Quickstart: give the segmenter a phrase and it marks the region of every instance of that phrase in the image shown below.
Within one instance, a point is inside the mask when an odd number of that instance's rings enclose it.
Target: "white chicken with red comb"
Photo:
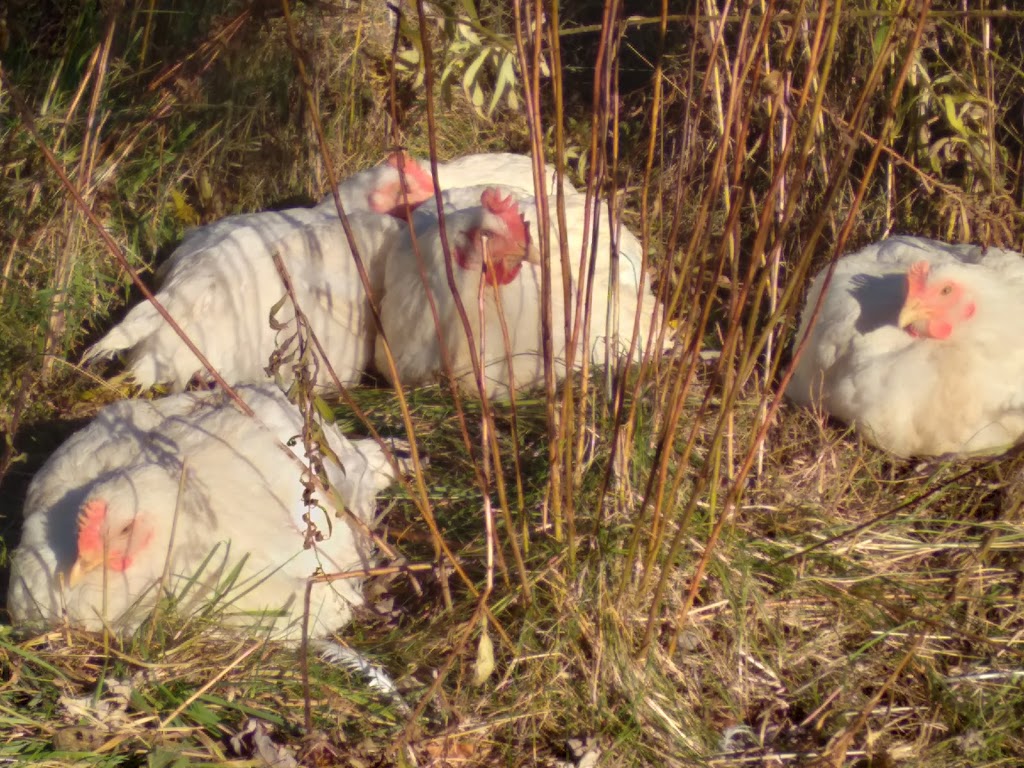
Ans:
[[[438,220],[427,214],[417,215],[413,221],[417,237],[397,238],[385,258],[384,291],[380,307],[383,330],[390,345],[401,384],[413,386],[433,382],[444,372],[439,336],[444,339],[454,378],[469,392],[476,392],[472,354],[483,355],[483,395],[490,397],[507,395],[510,390],[533,386],[543,381],[542,330],[540,307],[541,284],[536,252],[515,196],[500,188],[490,186],[479,193],[479,205],[447,214],[445,218],[455,289],[465,309],[471,332],[467,337],[448,279]],[[376,342],[375,367],[391,379],[382,340]],[[555,322],[553,350],[557,366],[564,356],[564,335]],[[430,296],[436,307],[439,322],[435,330]],[[562,278],[554,276],[556,303]],[[554,305],[554,318],[562,318],[561,304]]]
[[[181,394],[154,401],[128,400],[105,407],[92,423],[65,442],[36,474],[26,496],[21,542],[13,557],[7,608],[15,623],[38,627],[63,625],[93,630],[108,627],[125,634],[141,624],[162,596],[175,596],[177,614],[186,616],[213,599],[218,617],[226,624],[267,631],[277,639],[299,639],[307,578],[318,572],[363,571],[371,562],[372,546],[364,531],[341,514],[341,504],[362,523],[372,522],[376,494],[396,477],[381,448],[372,440],[349,441],[332,425],[322,425],[322,435],[341,465],[323,453],[323,466],[335,496],[316,491],[317,507],[304,501],[303,464],[286,454],[283,445],[302,433],[303,418],[276,388],[266,386],[238,388],[239,394],[256,414],[249,418],[222,394]],[[315,585],[312,594],[309,635],[323,635],[345,624],[362,598],[359,577]],[[320,535],[307,542],[307,514]],[[291,451],[303,458],[302,440]]]
[[[566,181],[564,185],[565,230],[571,278],[575,286],[587,289],[591,270],[593,274],[591,298],[582,303],[590,306],[589,321],[585,327],[591,361],[598,363],[626,356],[631,345],[635,319],[639,316],[638,336],[632,359],[640,360],[650,338],[659,336],[662,311],[652,291],[652,281],[645,272],[642,243],[627,227],[616,222],[614,232],[607,201],[595,197],[590,200],[589,228],[587,197]],[[516,198],[531,228],[535,247],[540,248],[535,227],[539,218],[535,199],[532,161],[529,156],[504,153],[470,155],[438,164],[438,176],[446,212],[474,206],[484,186],[493,186]],[[436,213],[429,161],[403,156],[410,207],[428,215]],[[556,198],[556,171],[550,166],[545,166],[543,184],[548,194],[551,260],[561,265]],[[671,348],[672,339],[666,339],[659,351]],[[583,330],[577,332],[578,339],[583,340]],[[555,290],[562,291],[560,282]]]
[[[624,226],[619,227],[614,240],[611,235],[611,223],[603,218],[608,214],[606,201],[591,200],[591,225],[589,233],[585,233],[586,197],[571,188],[565,199],[567,257],[570,269],[571,302],[575,307],[579,291],[583,307],[589,306],[589,319],[575,335],[582,345],[585,330],[591,362],[598,363],[627,356],[633,336],[634,322],[639,314],[637,338],[632,357],[635,362],[641,360],[649,340],[658,336],[664,312],[653,294],[650,279],[640,280],[643,273],[643,251],[641,242]],[[494,188],[515,198],[529,229],[530,240],[537,249],[540,245],[537,226],[540,216],[533,194],[517,187],[502,185]],[[549,244],[551,263],[557,278],[551,285],[560,298],[563,294],[561,258],[555,201],[549,197]],[[476,186],[447,190],[442,194],[447,211],[455,211],[472,205],[484,187]],[[589,299],[579,289],[586,290],[591,269],[590,257],[594,254],[592,293]],[[416,210],[418,214],[436,212],[429,201]],[[660,352],[671,348],[674,339],[668,333]],[[553,319],[564,326],[564,320],[560,314]],[[586,258],[581,266],[581,257],[586,244]],[[576,356],[577,365],[583,362]]]
[[[510,153],[477,153],[438,163],[438,181],[442,192],[469,187],[498,185],[518,188],[531,197],[534,193],[533,161],[530,156]],[[419,159],[405,152],[394,152],[386,163],[395,171],[391,174],[378,176],[375,182],[376,190],[371,200],[382,213],[390,205],[391,214],[406,219],[402,203],[407,200],[410,208],[421,206],[435,209],[433,176],[429,159]],[[543,183],[549,195],[554,195],[556,188],[556,169],[545,165]],[[335,211],[333,195],[326,195],[317,208]],[[567,180],[565,186],[566,194],[579,194]],[[399,183],[400,176],[404,178],[404,183]]]
[[[813,281],[794,346],[808,337],[785,394],[797,403],[819,408],[858,429],[868,440],[899,457],[1002,453],[1024,434],[1024,356],[1019,350],[1024,331],[1024,256],[1009,250],[943,243],[919,237],[899,236],[877,243],[838,260],[814,326],[809,325],[828,270],[824,270]]]

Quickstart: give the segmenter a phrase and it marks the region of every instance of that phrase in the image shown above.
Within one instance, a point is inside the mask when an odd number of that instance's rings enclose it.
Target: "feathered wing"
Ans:
[[[943,243],[923,238],[893,237],[845,257],[837,263],[816,323],[810,327],[811,313],[824,284],[824,271],[813,280],[794,345],[807,335],[808,339],[785,394],[797,403],[816,406],[853,425],[879,446],[901,456],[980,452],[1003,449],[1024,431],[1024,378],[1024,355],[1015,355],[1016,339],[1024,330],[1019,311],[1013,309],[1024,296],[1024,259],[1014,252]],[[916,339],[898,327],[897,319],[906,295],[906,274],[911,265],[925,259],[936,269],[948,269],[982,296],[977,315],[962,326],[963,335],[948,341]]]
[[[36,476],[26,502],[22,543],[15,554],[8,607],[16,623],[58,623],[64,613],[72,624],[94,629],[106,624],[128,632],[146,616],[159,596],[157,586],[182,599],[179,608],[190,610],[214,595],[223,621],[247,627],[273,625],[276,636],[298,638],[306,581],[313,573],[361,570],[370,563],[372,552],[364,536],[340,516],[339,502],[362,521],[371,521],[375,494],[395,477],[378,446],[361,441],[349,442],[331,425],[322,430],[341,467],[325,457],[325,466],[338,497],[315,494],[323,509],[305,507],[300,468],[281,447],[303,429],[298,411],[273,388],[242,388],[238,391],[258,416],[251,420],[219,396],[176,395],[151,406],[119,404],[103,410],[97,420],[62,446]],[[149,558],[123,571],[92,572],[74,588],[61,587],[61,578],[75,556],[76,516],[84,500],[99,496],[158,522]],[[348,621],[352,605],[361,602],[358,578],[316,585],[311,606],[311,635],[322,635]],[[305,549],[306,514],[324,537]],[[90,455],[101,459],[90,468]]]
[[[481,331],[474,326],[476,353],[481,356],[484,393],[489,398],[508,397],[511,389],[520,390],[539,387],[544,381],[543,333],[541,313],[542,282],[540,267],[525,263],[517,279],[497,290],[488,290],[484,296],[484,319]],[[553,373],[556,378],[564,377],[566,359],[564,319],[564,303],[561,297],[560,270],[555,270],[552,286],[552,324],[551,328]],[[467,348],[465,355],[467,368],[457,372],[465,389],[477,392]],[[479,314],[478,302],[474,297],[466,306],[469,311]],[[460,326],[455,330],[461,340],[466,338],[464,329]]]
[[[341,384],[346,385],[356,382],[372,361],[376,330],[370,309],[370,302],[340,221],[331,221],[308,227],[276,243],[278,251],[289,254],[287,262],[298,302]],[[379,296],[383,293],[383,252],[392,238],[400,236],[406,227],[396,219],[369,214],[349,217],[360,256],[369,281],[372,295]],[[317,383],[329,387],[333,382],[322,361]],[[282,311],[283,318],[290,321],[292,311]],[[290,333],[290,327],[280,335]]]
[[[258,237],[268,243],[272,243],[304,227],[337,220],[337,212],[333,194],[328,194],[317,206],[310,208],[294,208],[278,211],[270,211],[233,215],[190,230],[164,266],[165,269],[174,265],[177,261],[186,259],[195,252],[218,247],[225,238],[231,238],[238,229],[253,229]],[[341,181],[337,188],[346,214],[359,213],[382,213],[374,208],[374,192],[383,185],[398,181],[398,174],[394,167],[386,162],[352,175]]]
[[[246,232],[247,242],[259,241],[268,245],[304,227],[332,220],[331,216],[315,208],[294,208],[278,211],[269,211],[231,215],[208,224],[190,229],[185,235],[182,241],[157,271],[157,282],[162,283],[170,272],[180,263],[187,262],[200,252],[228,245],[242,231]]]
[[[409,232],[396,238],[384,253],[384,288],[380,301],[381,321],[401,383],[414,386],[433,382],[443,369],[440,335],[447,340],[456,338],[452,332],[456,323],[461,323],[447,279],[444,255],[435,219],[418,213],[414,218],[415,240]],[[460,295],[475,295],[481,273],[468,273],[453,266],[452,270]],[[387,361],[383,339],[376,338],[374,362],[381,374],[394,384]],[[456,226],[448,229],[449,242],[453,245]],[[448,347],[449,357],[459,354],[457,349]],[[452,365],[459,366],[458,358],[452,358]],[[437,313],[437,326],[434,321],[434,309]]]
[[[582,194],[565,198],[567,254],[575,283],[585,292],[592,267],[593,271],[593,287],[590,299],[589,346],[591,359],[599,364],[605,361],[610,350],[613,358],[628,355],[636,323],[637,333],[633,359],[641,360],[649,338],[657,337],[660,328],[662,309],[654,297],[650,277],[644,272],[642,243],[630,230],[618,222],[614,231],[607,201],[592,199],[588,228],[586,199]],[[559,259],[557,232],[552,242],[552,256]],[[666,339],[664,349],[671,349],[671,339]]]
[[[273,243],[266,242],[256,230],[245,228],[235,230],[212,248],[191,252],[187,258],[176,259],[156,297],[197,347],[230,383],[259,380],[273,347],[274,334],[269,324],[269,310],[285,292],[270,256]],[[143,302],[132,309],[122,321],[86,353],[83,361],[127,351],[128,368],[136,381],[144,390],[158,383],[167,383],[175,390],[183,389],[195,373],[202,373],[201,364],[151,303]]]
[[[264,370],[279,340],[290,337],[292,329],[275,330],[271,325],[271,310],[287,294],[272,255],[277,252],[294,282],[297,298],[327,349],[331,350],[332,362],[343,385],[357,380],[369,359],[372,348],[366,296],[340,223],[320,216],[303,226],[283,229],[288,233],[271,241],[265,229],[249,226],[223,231],[210,248],[193,248],[186,240],[183,256],[173,256],[157,298],[228,383],[258,382],[267,378]],[[128,368],[142,389],[165,382],[175,390],[183,389],[194,375],[205,373],[198,359],[149,302],[133,307],[127,317],[86,353],[84,360],[107,357],[122,351],[128,352]],[[356,214],[350,217],[360,254],[377,280],[376,252],[401,224],[390,217],[373,214]],[[290,302],[285,301],[273,316],[277,325],[292,323],[294,316]],[[331,383],[326,371],[321,370],[320,384]]]

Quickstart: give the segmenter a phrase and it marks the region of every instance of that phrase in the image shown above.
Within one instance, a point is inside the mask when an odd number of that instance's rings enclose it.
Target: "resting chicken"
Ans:
[[[162,596],[174,596],[178,613],[188,614],[212,599],[221,620],[232,625],[267,630],[280,639],[298,639],[307,578],[319,571],[331,573],[364,569],[370,563],[371,545],[364,531],[340,514],[342,504],[362,523],[372,521],[376,493],[394,480],[392,468],[378,445],[371,440],[348,441],[334,426],[322,426],[324,439],[340,465],[323,453],[323,465],[335,497],[316,490],[317,505],[304,502],[303,465],[288,455],[282,445],[303,432],[300,412],[271,386],[239,388],[239,394],[257,415],[251,419],[220,394],[181,394],[154,401],[128,400],[105,407],[94,421],[63,444],[37,473],[26,495],[22,540],[14,556],[7,607],[15,623],[42,626],[69,625],[91,630],[107,627],[128,633],[141,623]],[[349,621],[352,606],[362,603],[359,577],[315,585],[312,593],[310,635],[323,635]],[[321,536],[307,537],[307,514]],[[301,439],[292,452],[304,456]]]
[[[1001,453],[1024,434],[1024,355],[1019,351],[1024,329],[1024,256],[1003,249],[948,244],[919,237],[893,237],[838,260],[816,322],[810,327],[811,314],[825,283],[826,270],[814,278],[796,341],[808,336],[786,394],[797,403],[821,407],[825,412],[853,425],[873,443],[899,456]]]
[[[155,296],[229,384],[264,382],[270,357],[282,341],[295,333],[291,303],[287,299],[275,313],[272,328],[271,312],[287,293],[272,257],[276,251],[293,280],[297,298],[342,385],[357,382],[372,357],[374,331],[367,297],[331,195],[329,205],[231,216],[189,232],[159,272],[160,289]],[[206,379],[205,368],[149,301],[134,306],[125,319],[85,353],[83,363],[126,352],[129,371],[142,390],[161,383],[178,392],[195,378]],[[384,243],[403,225],[400,220],[407,217],[403,188],[398,171],[399,155],[392,155],[386,163],[348,178],[338,189],[374,292],[378,292],[381,267],[376,258]],[[334,381],[323,364],[317,374],[317,383],[329,387]],[[291,378],[287,367],[283,368],[284,379]]]
[[[514,196],[494,187],[484,189],[476,206],[446,214],[446,232],[453,260],[451,266],[456,292],[451,291],[448,281],[438,219],[420,214],[413,219],[417,240],[408,235],[397,239],[385,257],[384,292],[381,301],[381,321],[402,384],[415,385],[433,382],[444,371],[440,338],[444,340],[453,375],[466,391],[477,392],[472,356],[480,360],[482,345],[484,396],[506,396],[510,389],[533,386],[544,380],[540,308],[540,274],[526,224]],[[382,340],[377,339],[375,360],[378,370],[391,379]],[[553,343],[556,366],[564,355],[564,337],[555,326]],[[471,329],[467,336],[454,296],[460,297]],[[431,299],[435,305],[440,333],[435,329]]]

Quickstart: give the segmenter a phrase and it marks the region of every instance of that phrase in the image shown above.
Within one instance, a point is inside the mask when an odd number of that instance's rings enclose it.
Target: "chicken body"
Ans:
[[[454,294],[449,286],[438,218],[420,210],[413,221],[417,241],[409,234],[395,240],[385,259],[384,293],[381,302],[381,319],[401,382],[407,386],[433,382],[444,372],[439,335],[444,341],[455,378],[467,392],[477,392],[472,358],[483,359],[483,387],[486,397],[508,396],[510,389],[534,386],[543,380],[542,329],[540,310],[540,270],[527,260],[531,252],[525,223],[514,196],[505,188],[490,188],[475,193],[478,205],[446,214],[446,232],[453,256]],[[552,344],[557,371],[564,371],[564,336],[555,324]],[[382,341],[377,339],[375,362],[378,370],[391,379]],[[498,268],[484,266],[483,241],[486,237],[489,254],[499,262]],[[467,334],[454,297],[457,293],[465,309],[470,330]],[[435,302],[438,322],[436,331],[429,297]],[[556,295],[555,318],[563,316]],[[507,208],[496,210],[498,200],[509,203]]]
[[[622,226],[616,234],[614,248],[610,222],[606,203],[595,199],[590,202],[591,217],[588,230],[586,219],[587,203],[584,195],[574,192],[565,196],[567,256],[569,265],[570,306],[590,307],[588,324],[575,335],[581,349],[585,334],[591,361],[598,364],[628,355],[633,336],[634,322],[639,313],[638,337],[633,350],[633,360],[641,360],[649,338],[657,337],[662,319],[662,311],[652,292],[650,279],[644,279],[642,244],[628,229]],[[494,188],[514,197],[529,227],[530,243],[536,250],[541,247],[538,224],[540,219],[534,196],[522,188],[503,184]],[[549,200],[549,244],[553,274],[552,289],[558,296],[559,308],[565,308],[557,215],[553,200]],[[485,186],[450,189],[442,194],[446,213],[473,207]],[[436,207],[429,201],[416,210],[418,215],[436,215]],[[564,326],[564,315],[554,313],[553,321]],[[591,271],[593,282],[589,299],[586,292]],[[671,339],[664,343],[663,350],[671,347]],[[596,250],[591,247],[596,230]],[[591,265],[591,253],[597,253]],[[575,312],[571,321],[575,327]]]
[[[320,569],[328,573],[365,568],[370,558],[369,542],[338,514],[341,502],[362,521],[371,521],[376,493],[393,480],[392,470],[381,450],[373,441],[349,441],[330,425],[322,431],[342,466],[324,457],[325,470],[340,502],[316,493],[323,509],[303,504],[302,465],[288,457],[280,445],[302,432],[301,414],[275,388],[241,387],[239,393],[257,415],[249,419],[222,395],[182,394],[155,401],[127,400],[105,407],[92,423],[65,442],[38,472],[27,491],[21,544],[15,552],[7,606],[14,623],[38,626],[70,625],[95,631],[107,625],[119,632],[130,632],[142,622],[162,595],[174,595],[179,613],[189,613],[212,599],[226,624],[268,630],[277,638],[298,639],[306,579]],[[349,621],[352,606],[362,602],[358,578],[317,585],[312,592],[310,636],[326,633]],[[304,549],[307,513],[325,538]]]
[[[294,310],[288,299],[274,312],[274,323],[285,326],[276,330],[271,324],[272,310],[287,294],[272,255],[278,253],[292,280],[296,298],[342,384],[355,383],[372,358],[374,332],[368,297],[358,274],[341,222],[316,214],[301,227],[282,226],[283,235],[270,241],[264,224],[280,235],[272,217],[261,215],[259,226],[226,227],[214,245],[193,248],[193,241],[186,238],[181,255],[173,254],[156,297],[229,384],[265,381],[268,362],[280,342],[295,333]],[[164,383],[174,391],[181,391],[195,375],[205,377],[205,368],[149,301],[138,305],[84,356],[85,361],[127,351],[129,371],[142,389]],[[388,240],[405,224],[389,216],[360,212],[348,217],[372,284],[380,281],[381,267],[376,257]],[[325,387],[333,384],[325,365],[321,365],[316,381]]]
[[[816,322],[809,328],[811,312],[824,286],[825,270],[812,283],[795,343],[810,334],[785,394],[797,403],[817,407],[854,426],[876,445],[899,456],[988,453],[1002,452],[1024,433],[1024,355],[1018,349],[1024,334],[1024,256],[1010,251],[949,244],[923,238],[902,236],[876,243],[838,261]],[[960,299],[961,313],[944,338],[923,336],[907,323],[908,281],[916,271],[920,290]]]
[[[319,207],[234,215],[190,231],[157,273],[160,290],[155,296],[229,384],[265,381],[265,369],[279,339],[290,337],[294,327],[274,331],[270,323],[270,311],[286,292],[271,255],[278,252],[294,281],[299,305],[308,316],[342,384],[356,382],[372,356],[374,330],[369,315],[369,303],[338,217],[333,195]],[[133,308],[124,320],[84,354],[83,363],[127,352],[129,371],[142,389],[164,383],[173,391],[182,390],[196,374],[206,376],[199,361],[148,301]],[[392,155],[386,162],[343,180],[338,191],[355,235],[357,247],[373,284],[382,274],[376,258],[384,242],[403,226],[399,220],[407,215],[399,172],[399,155]],[[291,323],[292,309],[288,301],[275,316],[276,323]],[[316,377],[321,386],[333,383],[324,365]]]

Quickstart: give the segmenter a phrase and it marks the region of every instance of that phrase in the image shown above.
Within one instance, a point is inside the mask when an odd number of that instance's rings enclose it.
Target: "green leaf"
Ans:
[[[943,95],[941,98],[947,121],[954,130],[962,136],[968,135],[967,129],[960,117],[957,111],[954,99],[951,95]]]
[[[879,27],[874,36],[872,43],[873,58],[877,60],[883,50],[884,44],[889,32],[889,23],[882,23]]]
[[[463,89],[466,95],[475,106],[480,106],[483,102],[483,96],[481,91],[478,96],[479,86],[476,82],[478,78],[480,69],[483,65],[490,53],[490,48],[485,48],[473,61],[466,69],[462,79]]]
[[[488,106],[487,113],[488,118],[492,116],[503,94],[507,91],[513,91],[516,84],[515,57],[511,54],[507,54],[502,61],[498,74],[491,100]]]
[[[459,0],[459,3],[462,9],[471,20],[478,21],[478,14],[473,0]]]
[[[442,87],[447,87],[456,69],[462,62],[457,58],[452,58],[447,64],[442,71],[439,81]]]
[[[196,700],[188,709],[188,714],[196,723],[208,728],[213,728],[220,724],[221,718],[214,712]]]
[[[313,400],[313,404],[319,414],[325,423],[332,424],[336,422],[336,416],[332,407],[319,395],[314,395]]]
[[[190,759],[186,756],[179,752],[157,747],[147,756],[147,768],[184,768],[191,764]]]

